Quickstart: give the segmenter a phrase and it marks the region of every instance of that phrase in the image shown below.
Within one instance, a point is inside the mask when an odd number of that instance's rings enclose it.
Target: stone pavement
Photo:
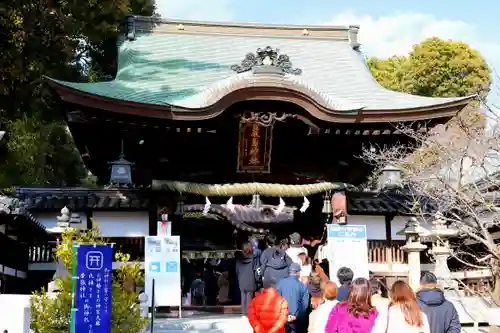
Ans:
[[[240,315],[232,314],[202,314],[189,311],[183,311],[184,318],[180,319],[176,318],[156,318],[153,330],[153,333],[254,333],[247,318]],[[475,322],[484,323],[483,314],[484,316],[484,306],[478,299],[470,298],[463,298],[459,301],[452,299],[451,300],[456,306],[463,324],[471,324]],[[462,333],[488,333],[488,327],[462,327]],[[148,325],[147,333],[151,333]],[[468,311],[464,311],[466,307]]]
[[[191,316],[182,319],[162,318],[155,319],[153,333],[236,333],[252,333],[253,331],[249,323],[247,318],[240,315],[225,315],[220,314],[216,315],[201,315]],[[150,332],[149,327],[147,332]]]

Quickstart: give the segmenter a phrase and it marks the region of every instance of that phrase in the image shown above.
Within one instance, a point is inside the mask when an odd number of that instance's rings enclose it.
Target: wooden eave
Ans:
[[[327,109],[305,94],[285,88],[275,87],[253,87],[237,90],[226,95],[210,106],[196,109],[188,109],[170,105],[157,105],[127,101],[99,96],[68,87],[48,79],[49,85],[57,92],[63,101],[74,104],[121,114],[161,119],[188,121],[197,121],[215,118],[232,105],[238,102],[254,100],[268,100],[281,101],[293,103],[301,107],[314,117],[327,122],[336,123],[381,123],[425,120],[452,117],[473,99],[472,97],[438,105],[420,108],[393,110],[367,110],[339,111]]]

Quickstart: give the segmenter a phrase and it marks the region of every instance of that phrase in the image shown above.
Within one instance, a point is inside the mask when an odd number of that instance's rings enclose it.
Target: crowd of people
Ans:
[[[243,244],[241,253],[236,262],[236,271],[241,297],[243,313],[248,319],[255,333],[399,333],[403,332],[416,333],[459,333],[461,329],[458,314],[453,304],[445,299],[443,292],[438,287],[436,276],[432,273],[426,271],[421,278],[421,288],[416,293],[405,281],[397,281],[391,286],[388,297],[382,296],[382,284],[371,276],[367,278],[354,278],[354,272],[347,267],[340,268],[337,273],[338,285],[330,280],[321,265],[317,262],[310,263],[307,251],[301,244],[299,234],[291,234],[288,247],[276,242],[276,237],[270,234],[266,238],[266,248],[262,251],[250,242]]]

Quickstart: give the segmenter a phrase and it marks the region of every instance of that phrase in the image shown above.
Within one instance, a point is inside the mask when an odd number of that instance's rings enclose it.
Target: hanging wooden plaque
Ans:
[[[240,122],[239,133],[238,149],[237,172],[244,173],[271,173],[271,158],[273,125],[264,126],[256,122]]]

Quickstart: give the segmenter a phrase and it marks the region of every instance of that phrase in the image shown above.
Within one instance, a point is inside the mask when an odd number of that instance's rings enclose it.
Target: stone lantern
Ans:
[[[435,267],[433,272],[436,276],[440,285],[445,289],[457,290],[459,284],[452,277],[451,271],[448,266],[447,261],[451,255],[451,250],[448,239],[458,235],[459,230],[448,226],[446,218],[439,212],[437,212],[432,222],[433,225],[428,235],[432,241],[432,247],[429,252],[435,260]]]
[[[71,228],[80,229],[82,223],[79,215],[70,213],[70,210],[66,206],[61,209],[61,215],[57,216],[57,220],[56,227],[47,229],[48,232],[54,234],[59,234],[63,233],[66,229]],[[60,258],[57,260],[56,267],[56,271],[53,276],[52,281],[48,283],[47,290],[50,293],[54,293],[58,291],[56,280],[67,277],[71,275],[64,265]],[[59,238],[56,242],[59,243]]]
[[[82,221],[80,215],[76,213],[70,213],[70,210],[65,206],[60,211],[61,215],[57,217],[57,221],[56,226],[51,228],[47,228],[47,232],[54,234],[60,234],[64,232],[68,228],[82,229],[86,229],[86,226],[82,226]]]
[[[420,236],[424,233],[425,229],[421,227],[419,222],[415,217],[411,217],[406,223],[404,229],[399,233],[403,233],[406,237],[406,244],[401,248],[408,253],[408,272],[409,284],[412,288],[416,289],[419,287],[421,270],[420,253],[428,247],[420,242]]]

